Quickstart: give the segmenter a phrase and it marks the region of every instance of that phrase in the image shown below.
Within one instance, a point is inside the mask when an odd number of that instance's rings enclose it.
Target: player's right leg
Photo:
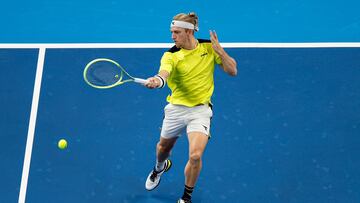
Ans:
[[[150,191],[154,189],[159,185],[161,178],[162,174],[170,169],[172,165],[172,162],[168,158],[173,147],[177,139],[177,137],[168,139],[161,137],[159,142],[157,145],[157,158],[155,166],[148,176],[145,184],[145,188]]]
[[[157,154],[156,152],[157,158],[156,163],[154,169],[150,173],[146,181],[145,186],[147,190],[153,190],[159,185],[161,176],[163,173],[169,170],[171,166],[171,162],[168,158],[173,147],[176,141],[181,134],[185,130],[186,126],[184,120],[185,116],[185,112],[184,107],[176,105],[168,104],[164,109],[165,114],[161,131],[160,141],[157,145]]]

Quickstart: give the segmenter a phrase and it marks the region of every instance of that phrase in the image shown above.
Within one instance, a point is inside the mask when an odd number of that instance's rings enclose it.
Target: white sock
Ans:
[[[162,162],[160,162],[157,160],[156,162],[155,169],[158,173],[159,172],[163,170],[165,166],[165,162],[166,160]]]

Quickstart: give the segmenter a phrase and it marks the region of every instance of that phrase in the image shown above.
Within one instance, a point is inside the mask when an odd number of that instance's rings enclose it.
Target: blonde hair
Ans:
[[[194,28],[198,28],[198,17],[195,12],[191,12],[187,14],[183,13],[180,13],[174,16],[173,19],[173,20],[177,20],[187,22],[192,24],[196,27]]]

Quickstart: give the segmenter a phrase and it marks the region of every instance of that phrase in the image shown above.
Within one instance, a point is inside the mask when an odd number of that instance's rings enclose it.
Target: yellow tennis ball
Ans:
[[[65,139],[61,139],[60,141],[59,139],[58,146],[60,149],[64,149],[67,148],[67,141]]]

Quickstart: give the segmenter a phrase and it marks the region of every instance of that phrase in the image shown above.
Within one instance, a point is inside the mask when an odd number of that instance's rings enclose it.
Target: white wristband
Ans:
[[[164,78],[159,75],[158,75],[154,76],[154,77],[159,79],[160,83],[161,84],[157,87],[159,88],[163,88],[165,86],[166,82],[166,80],[164,80]]]

